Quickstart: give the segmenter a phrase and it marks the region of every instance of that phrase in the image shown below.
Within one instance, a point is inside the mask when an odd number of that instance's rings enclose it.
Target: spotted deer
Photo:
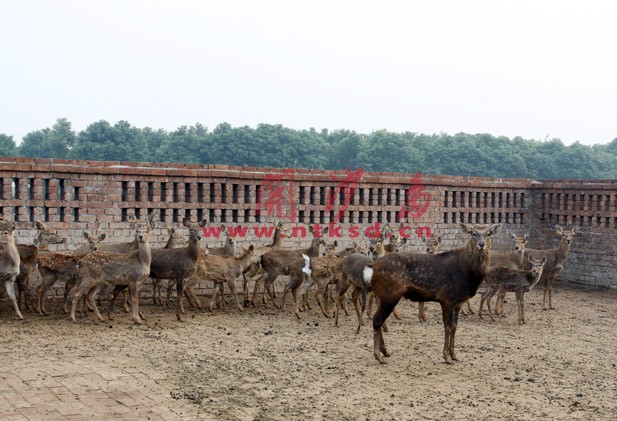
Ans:
[[[65,288],[63,309],[66,314],[68,311],[68,294],[75,284],[77,273],[77,264],[79,260],[89,253],[97,250],[99,243],[105,239],[106,235],[102,234],[97,236],[91,235],[84,231],[82,236],[87,240],[86,247],[82,246],[71,253],[50,252],[39,257],[37,263],[39,272],[41,276],[41,282],[36,290],[36,310],[41,315],[47,316],[48,314],[45,303],[46,292],[59,280],[65,281]]]
[[[17,294],[18,303],[21,307],[23,298],[23,308],[29,309],[31,304],[30,289],[30,279],[31,275],[36,269],[38,257],[48,251],[49,244],[66,244],[68,240],[62,237],[53,229],[40,221],[36,221],[35,226],[39,232],[37,237],[33,240],[33,244],[29,245],[16,245],[20,256],[20,272],[15,281],[17,288],[18,296]]]
[[[494,321],[490,308],[490,299],[497,291],[514,292],[516,297],[518,312],[518,324],[525,324],[524,305],[524,294],[532,290],[541,278],[544,266],[547,261],[547,257],[543,255],[541,259],[535,259],[531,254],[527,254],[527,260],[532,267],[529,269],[514,269],[510,267],[502,266],[491,267],[486,281],[487,288],[482,297],[479,314],[482,318],[482,304],[485,298],[488,306],[489,317]]]
[[[154,221],[150,217],[146,220],[131,220],[131,229],[135,230],[138,246],[137,250],[126,253],[112,253],[98,250],[85,256],[80,260],[77,275],[80,281],[74,289],[71,313],[71,320],[76,321],[75,313],[78,300],[83,294],[85,299],[93,309],[96,317],[100,322],[105,320],[99,311],[94,298],[99,286],[104,285],[128,285],[130,293],[132,306],[132,320],[138,324],[143,324],[143,317],[140,313],[138,296],[140,287],[145,281],[150,273],[151,253],[149,242],[149,233],[154,227]]]
[[[0,279],[4,284],[7,294],[13,305],[17,318],[22,320],[23,316],[19,308],[15,292],[15,280],[20,271],[20,258],[18,250],[16,246],[14,234],[15,226],[14,222],[9,222],[8,220],[2,219],[0,222],[0,245],[3,249],[0,253]]]
[[[459,223],[462,232],[469,235],[469,239],[465,247],[431,255],[412,253],[391,253],[366,266],[364,270],[364,280],[372,286],[373,292],[379,301],[379,306],[373,317],[374,343],[374,356],[381,363],[386,363],[384,357],[390,356],[385,346],[381,327],[402,297],[415,301],[435,301],[440,303],[445,334],[443,356],[446,363],[451,364],[458,359],[454,347],[459,313],[462,305],[470,298],[475,295],[480,285],[489,274],[491,237],[501,230],[502,225],[472,225]]]

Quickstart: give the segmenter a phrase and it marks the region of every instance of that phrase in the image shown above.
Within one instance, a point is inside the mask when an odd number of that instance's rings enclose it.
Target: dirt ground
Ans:
[[[557,284],[554,296],[555,311],[541,311],[542,290],[527,293],[527,325],[518,326],[513,295],[506,306],[508,315],[493,322],[474,315],[460,316],[456,348],[461,361],[449,367],[442,359],[443,330],[438,303],[427,304],[427,323],[417,321],[417,305],[403,301],[398,308],[402,320],[389,320],[390,332],[384,335],[391,356],[387,365],[379,365],[372,355],[372,330],[369,322],[357,336],[355,332],[355,316],[343,317],[339,328],[321,315],[316,305],[298,321],[289,305],[282,311],[261,306],[240,311],[231,305],[214,313],[187,310],[187,321],[177,323],[174,311],[147,303],[141,305],[148,322],[138,327],[119,308],[114,322],[95,323],[92,317],[71,323],[56,303],[51,305],[52,315],[45,318],[26,311],[24,321],[15,320],[8,302],[0,302],[0,419],[66,419],[109,418],[245,420],[404,420],[427,419],[614,419],[617,412],[617,292]],[[477,311],[478,295],[471,301]]]

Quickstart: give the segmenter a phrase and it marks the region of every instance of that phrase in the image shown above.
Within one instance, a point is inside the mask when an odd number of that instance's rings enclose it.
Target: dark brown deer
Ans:
[[[36,267],[39,255],[48,251],[49,244],[63,244],[67,243],[67,239],[60,236],[57,232],[40,221],[36,221],[35,225],[39,232],[38,236],[34,240],[32,245],[16,245],[20,256],[20,272],[16,279],[16,284],[18,293],[17,297],[19,306],[21,306],[23,296],[23,308],[29,309],[31,304],[30,289],[30,278]]]
[[[479,311],[479,315],[482,319],[482,311],[483,303],[486,299],[490,318],[494,321],[490,308],[490,300],[494,294],[498,291],[514,292],[516,297],[518,312],[518,324],[525,324],[524,307],[524,293],[532,290],[539,281],[543,272],[543,268],[548,259],[544,256],[540,259],[534,259],[531,254],[527,254],[531,269],[512,269],[511,267],[499,266],[491,268],[487,277],[487,289],[482,295]]]
[[[571,230],[565,230],[556,224],[556,234],[560,237],[560,242],[558,248],[543,250],[527,249],[527,253],[532,254],[538,258],[546,255],[547,261],[544,267],[543,273],[540,281],[542,282],[544,290],[543,301],[543,310],[546,310],[547,294],[548,296],[548,308],[554,310],[552,303],[552,291],[553,285],[556,279],[563,270],[563,265],[569,253],[572,237],[579,231],[575,225]],[[529,270],[529,263],[525,262],[524,267]]]
[[[441,304],[445,334],[443,354],[446,363],[450,364],[457,359],[454,348],[459,313],[462,305],[469,299],[475,295],[481,283],[485,280],[490,268],[490,238],[501,230],[502,225],[471,225],[460,223],[460,229],[471,237],[465,247],[433,255],[410,253],[391,253],[366,266],[364,273],[364,282],[370,282],[374,294],[379,300],[379,306],[373,317],[374,343],[374,356],[381,363],[385,363],[384,357],[390,356],[385,346],[381,327],[402,297],[414,301],[435,301]]]
[[[0,281],[4,283],[7,294],[13,305],[17,318],[22,320],[23,318],[18,305],[15,293],[15,280],[20,271],[20,258],[18,250],[16,246],[14,236],[15,224],[4,219],[0,220],[0,245],[3,249],[0,253]]]
[[[313,236],[310,247],[306,249],[292,250],[272,249],[261,256],[262,275],[255,281],[254,290],[251,302],[254,307],[259,284],[264,281],[264,286],[271,300],[274,307],[278,308],[272,291],[274,281],[281,275],[289,275],[290,263],[297,259],[301,258],[303,253],[312,258],[319,256],[321,246],[325,244],[323,240],[315,234],[312,225],[309,229]],[[328,232],[328,228],[325,228],[322,233],[325,234]]]
[[[149,231],[155,227],[152,218],[143,221],[131,221],[131,228],[135,230],[138,243],[137,250],[127,253],[114,253],[102,251],[97,251],[89,254],[80,260],[77,275],[81,282],[75,287],[71,311],[71,320],[76,321],[75,312],[78,299],[83,295],[92,308],[98,320],[105,321],[100,313],[93,297],[101,285],[128,285],[131,297],[132,307],[132,320],[139,325],[143,323],[139,308],[139,301],[138,296],[140,287],[145,281],[150,273],[151,253],[149,242]]]
[[[41,276],[41,282],[36,290],[36,310],[41,315],[48,315],[45,304],[45,299],[47,291],[54,285],[57,280],[61,280],[65,282],[65,288],[63,309],[66,314],[68,311],[68,294],[75,284],[77,273],[77,262],[87,254],[91,252],[96,251],[100,241],[104,240],[107,235],[92,236],[84,231],[83,235],[87,242],[87,248],[82,246],[71,253],[52,252],[39,256],[37,263],[39,272]]]

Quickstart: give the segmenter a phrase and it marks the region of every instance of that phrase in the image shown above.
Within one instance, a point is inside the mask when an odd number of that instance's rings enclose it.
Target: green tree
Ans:
[[[20,148],[20,154],[24,156],[47,158],[68,158],[70,154],[71,149],[75,144],[76,136],[69,121],[64,118],[59,118],[51,129],[47,128],[33,132],[28,133],[22,140]]]
[[[132,126],[127,121],[119,121],[113,127],[106,121],[102,120],[88,126],[87,128],[79,133],[77,139],[75,146],[71,152],[71,157],[78,159],[121,161],[143,161],[146,157],[146,146],[141,130]]]
[[[44,129],[27,133],[22,139],[19,149],[19,154],[22,156],[42,158],[54,158],[54,153],[49,147],[48,140],[50,131],[49,127]]]
[[[4,134],[0,134],[0,156],[17,156],[18,149],[14,141],[12,136],[9,136]]]
[[[166,140],[161,145],[156,154],[156,161],[161,162],[203,163],[207,152],[205,152],[208,135],[207,128],[200,124],[190,127],[182,126],[168,135]]]

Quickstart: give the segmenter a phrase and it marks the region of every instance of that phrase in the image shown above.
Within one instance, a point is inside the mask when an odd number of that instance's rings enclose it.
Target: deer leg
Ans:
[[[83,292],[87,292],[90,288],[90,284],[83,279],[80,284],[73,288],[75,290],[73,294],[73,300],[71,306],[70,318],[74,322],[76,322],[76,318],[75,316],[77,304]]]
[[[45,299],[47,290],[55,283],[56,279],[55,275],[47,276],[48,277],[43,276],[41,284],[38,286],[36,290],[38,306],[38,311],[40,315],[48,316],[48,314],[45,305]]]
[[[352,293],[352,303],[353,303],[357,318],[357,325],[356,334],[359,334],[361,328],[364,324],[362,313],[361,304],[360,302],[361,298],[362,290],[355,287]]]
[[[139,285],[141,284],[141,280],[133,280],[129,282],[128,288],[130,295],[132,305],[132,319],[135,323],[140,325],[144,323],[141,317],[141,313],[139,309]]]
[[[443,358],[447,364],[453,364],[453,360],[457,360],[453,354],[454,344],[454,336],[456,328],[455,320],[456,307],[460,309],[460,305],[456,306],[442,303],[442,319],[444,326],[444,339]]]
[[[216,299],[219,293],[219,289],[222,287],[222,283],[218,282],[215,282],[214,287],[213,294],[210,301],[209,308],[209,312],[213,312],[216,305]]]
[[[492,298],[498,290],[498,288],[497,287],[493,285],[489,285],[486,292],[484,293],[487,295],[486,300],[488,311],[489,316],[493,322],[494,321],[495,321],[493,317],[493,311],[491,311],[491,300]],[[497,302],[496,305],[497,307]]]
[[[341,307],[344,300],[345,295],[350,285],[346,280],[341,280],[337,282],[336,287],[336,291],[335,314],[335,321],[334,326],[338,328],[339,312]]]
[[[264,271],[261,276],[255,279],[253,294],[251,299],[251,303],[253,307],[256,307],[255,300],[256,302],[256,298],[258,291],[259,286],[262,281],[265,283],[267,281],[268,277],[268,272]]]
[[[20,311],[17,301],[14,288],[15,277],[12,277],[12,278],[6,281],[5,282],[5,288],[8,296],[13,304],[14,309],[17,317],[18,319],[23,320],[23,316]]]
[[[467,312],[468,310],[469,314],[475,314],[475,312],[471,306],[470,300],[469,299],[466,303],[467,307]]]
[[[95,286],[89,289],[83,298],[84,302],[84,304],[87,303],[91,306],[94,312],[96,319],[102,322],[106,320],[104,318],[101,314],[98,308],[98,306],[95,299],[94,298],[99,287]]]
[[[392,312],[400,299],[400,296],[397,300],[381,300],[373,317],[374,347],[374,355],[381,365],[387,363],[383,357],[389,357],[390,355],[386,349],[382,331],[383,324]]]
[[[240,300],[236,290],[235,279],[230,279],[226,282],[230,290],[234,296],[235,300],[237,306],[242,313],[244,307],[240,304]]]
[[[65,283],[65,285],[63,297],[63,308],[62,306],[63,313],[68,314],[69,312],[69,299],[71,291],[75,288],[75,280],[73,279],[68,279]]]
[[[517,291],[515,292],[518,310],[518,325],[525,324],[524,315],[523,295],[522,291]]]
[[[114,320],[112,314],[113,309],[115,304],[115,301],[118,295],[118,294],[122,292],[124,297],[126,297],[126,291],[128,286],[126,285],[116,285],[113,290],[111,299],[109,301],[107,314],[109,320]]]
[[[178,321],[183,321],[182,316],[183,313],[184,315],[183,299],[184,289],[184,279],[176,279],[176,281],[177,305],[176,315]]]
[[[422,322],[426,321],[425,307],[425,303],[423,302],[419,302],[418,305],[418,311],[419,309],[418,316],[419,320]]]

